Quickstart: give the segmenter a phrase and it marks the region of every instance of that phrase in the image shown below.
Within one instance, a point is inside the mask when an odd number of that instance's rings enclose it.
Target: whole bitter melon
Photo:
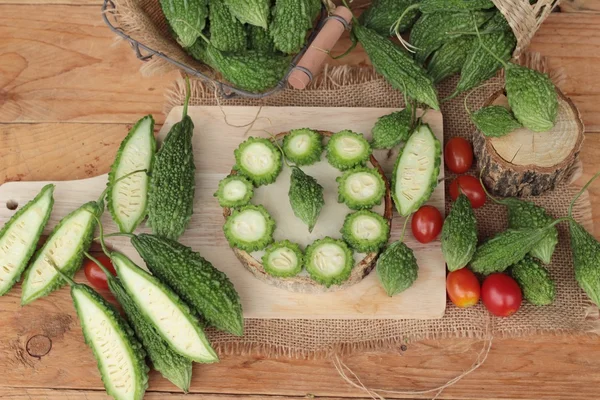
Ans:
[[[308,231],[312,232],[322,208],[325,203],[323,194],[324,188],[319,184],[315,178],[306,174],[299,167],[292,167],[292,171],[290,181],[290,186],[288,194],[290,204],[295,216],[304,222],[308,227]]]
[[[209,27],[210,37],[210,43],[216,48],[225,52],[240,52],[246,49],[246,30],[244,26],[238,19],[233,16],[228,7],[224,4],[223,0],[211,0],[209,4],[209,17],[210,23]]]
[[[264,28],[253,25],[247,25],[246,32],[247,30],[247,45],[249,50],[253,50],[264,53],[271,53],[275,52],[275,46],[271,37],[268,31]]]
[[[374,0],[361,16],[359,21],[368,28],[372,29],[382,36],[391,36],[393,27],[397,20],[402,16],[401,24],[398,28],[398,32],[404,32],[411,28],[411,27],[417,19],[419,15],[418,9],[413,9],[403,16],[407,8],[415,4],[419,3],[419,0]]]
[[[409,288],[418,277],[418,265],[413,251],[407,245],[400,241],[396,241],[388,246],[379,257],[376,266],[376,272],[380,282],[388,296],[393,296],[402,292]]]
[[[176,240],[183,234],[192,216],[195,190],[195,170],[192,140],[194,125],[192,120],[187,113],[190,94],[189,81],[187,81],[187,94],[183,110],[182,120],[172,126],[156,155],[153,172],[151,176],[148,203],[148,218],[147,223],[155,234]]]
[[[402,142],[408,140],[409,137],[412,131],[412,124],[413,114],[411,105],[408,103],[405,109],[380,117],[375,124],[372,130],[372,137],[371,146],[375,149],[390,149]]]
[[[422,13],[451,12],[464,12],[482,10],[494,8],[494,3],[490,0],[421,0],[419,4],[419,8]]]
[[[466,266],[472,258],[477,248],[477,221],[469,199],[465,194],[461,193],[454,204],[450,212],[444,222],[442,230],[441,242],[442,252],[449,271],[454,271],[462,268]]]
[[[472,43],[476,40],[474,37],[465,35],[466,36],[460,36],[445,43],[434,53],[427,67],[427,71],[436,84],[451,76],[461,71],[470,52]]]
[[[388,39],[381,36],[374,31],[356,22],[352,25],[354,34],[365,50],[377,72],[381,74],[394,88],[403,92],[408,96],[431,107],[436,110],[440,110],[436,91],[431,78],[427,74],[425,70],[421,67],[408,55]]]
[[[272,12],[273,18],[269,28],[270,35],[277,49],[287,54],[291,54],[299,52],[302,48],[305,42],[307,31],[312,28],[316,17],[315,10],[318,12],[319,9],[314,7],[314,0],[276,0],[275,5]]]
[[[225,3],[229,8],[231,12],[240,22],[262,27],[262,28],[267,29],[270,9],[270,0],[224,0]]]
[[[481,133],[488,137],[502,137],[515,130],[522,127],[511,112],[504,107],[497,105],[484,107],[474,112],[470,115],[470,119]]]
[[[174,32],[179,43],[184,47],[188,47],[193,45],[197,38],[201,36],[206,24],[206,20],[208,13],[207,0],[159,0],[164,14],[170,26]]]
[[[175,241],[147,234],[141,234],[132,238],[131,242],[146,263],[149,270],[156,276],[171,287],[178,295],[199,313],[211,324],[219,329],[239,336],[243,335],[243,321],[241,301],[233,285],[226,275],[217,269],[197,252]]]
[[[511,271],[512,276],[517,282],[521,288],[523,293],[523,297],[532,304],[537,305],[547,305],[553,303],[556,293],[555,284],[548,271],[537,262],[527,255],[524,259],[512,266]]]

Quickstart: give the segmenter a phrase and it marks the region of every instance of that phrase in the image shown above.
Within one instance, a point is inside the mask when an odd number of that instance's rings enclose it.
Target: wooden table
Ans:
[[[162,112],[165,92],[177,74],[145,78],[138,72],[140,65],[127,44],[117,41],[101,21],[99,0],[0,0],[0,183],[18,180],[65,180],[86,178],[107,172],[118,145],[134,121],[151,112],[160,124],[164,119]],[[600,380],[600,338],[582,335],[577,337],[548,336],[520,339],[496,338],[486,364],[441,395],[445,399],[597,399]],[[536,36],[530,49],[547,55],[553,68],[563,68],[568,78],[564,89],[580,109],[586,125],[586,139],[581,155],[585,169],[580,185],[600,168],[600,0],[564,0],[561,13],[552,14]],[[194,395],[187,395],[185,399],[294,399],[310,397],[345,398],[365,398],[364,394],[342,381],[329,360],[268,359],[257,355],[225,356],[219,365],[195,366]],[[401,390],[427,389],[440,385],[468,368],[482,346],[481,342],[451,339],[410,344],[401,356],[375,352],[344,357],[344,361],[370,386]],[[98,374],[86,376],[77,373],[79,364],[93,362],[91,354],[82,354],[80,359],[66,360],[63,368],[50,374],[44,370],[43,359],[32,358],[19,344],[19,335],[8,321],[0,321],[0,397],[13,400],[34,399],[106,399]],[[169,392],[173,387],[157,376],[146,399],[176,399],[184,397]],[[359,63],[367,62],[364,54],[358,49],[343,62]],[[590,190],[593,207],[600,207],[600,184]],[[54,329],[72,329],[70,323],[55,320]],[[600,238],[600,212],[595,212],[595,235]],[[12,372],[25,365],[28,374]]]

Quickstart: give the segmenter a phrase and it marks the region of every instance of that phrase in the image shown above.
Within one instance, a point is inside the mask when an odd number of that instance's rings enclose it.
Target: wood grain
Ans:
[[[580,13],[584,12],[595,13],[600,13],[600,3],[596,0],[562,0],[559,5],[560,11],[564,13],[568,12],[571,13]]]

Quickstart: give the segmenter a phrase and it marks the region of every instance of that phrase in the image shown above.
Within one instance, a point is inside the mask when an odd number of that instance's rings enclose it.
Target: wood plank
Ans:
[[[559,7],[560,11],[564,13],[580,13],[585,12],[600,13],[600,3],[596,0],[561,0]]]
[[[154,113],[160,123],[165,90],[176,76],[175,72],[162,76],[143,78],[138,71],[142,63],[136,59],[130,47],[123,41],[115,41],[115,36],[103,23],[98,6],[88,7],[57,5],[0,5],[0,37],[4,38],[0,42],[0,122],[69,121],[118,122],[129,123],[136,120],[141,114]]]

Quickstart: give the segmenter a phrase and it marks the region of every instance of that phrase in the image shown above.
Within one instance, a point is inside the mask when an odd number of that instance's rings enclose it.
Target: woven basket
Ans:
[[[219,81],[217,76],[213,70],[188,55],[172,38],[158,0],[104,0],[103,15],[105,21],[113,31],[130,42],[138,58],[147,63],[141,68],[142,74],[149,75],[163,72],[174,67],[182,69],[191,75],[212,82],[224,97],[229,97],[237,95],[252,98],[259,98],[267,96],[279,90],[285,86],[285,79],[275,88],[260,94],[250,93]],[[494,4],[505,16],[517,39],[517,46],[514,53],[515,57],[519,56],[528,46],[538,28],[559,2],[559,0],[538,0],[532,5],[529,0],[493,0]],[[330,0],[324,0],[324,4],[330,9],[333,5]],[[319,29],[314,29],[307,42],[309,43]],[[292,61],[291,70],[302,53]]]

